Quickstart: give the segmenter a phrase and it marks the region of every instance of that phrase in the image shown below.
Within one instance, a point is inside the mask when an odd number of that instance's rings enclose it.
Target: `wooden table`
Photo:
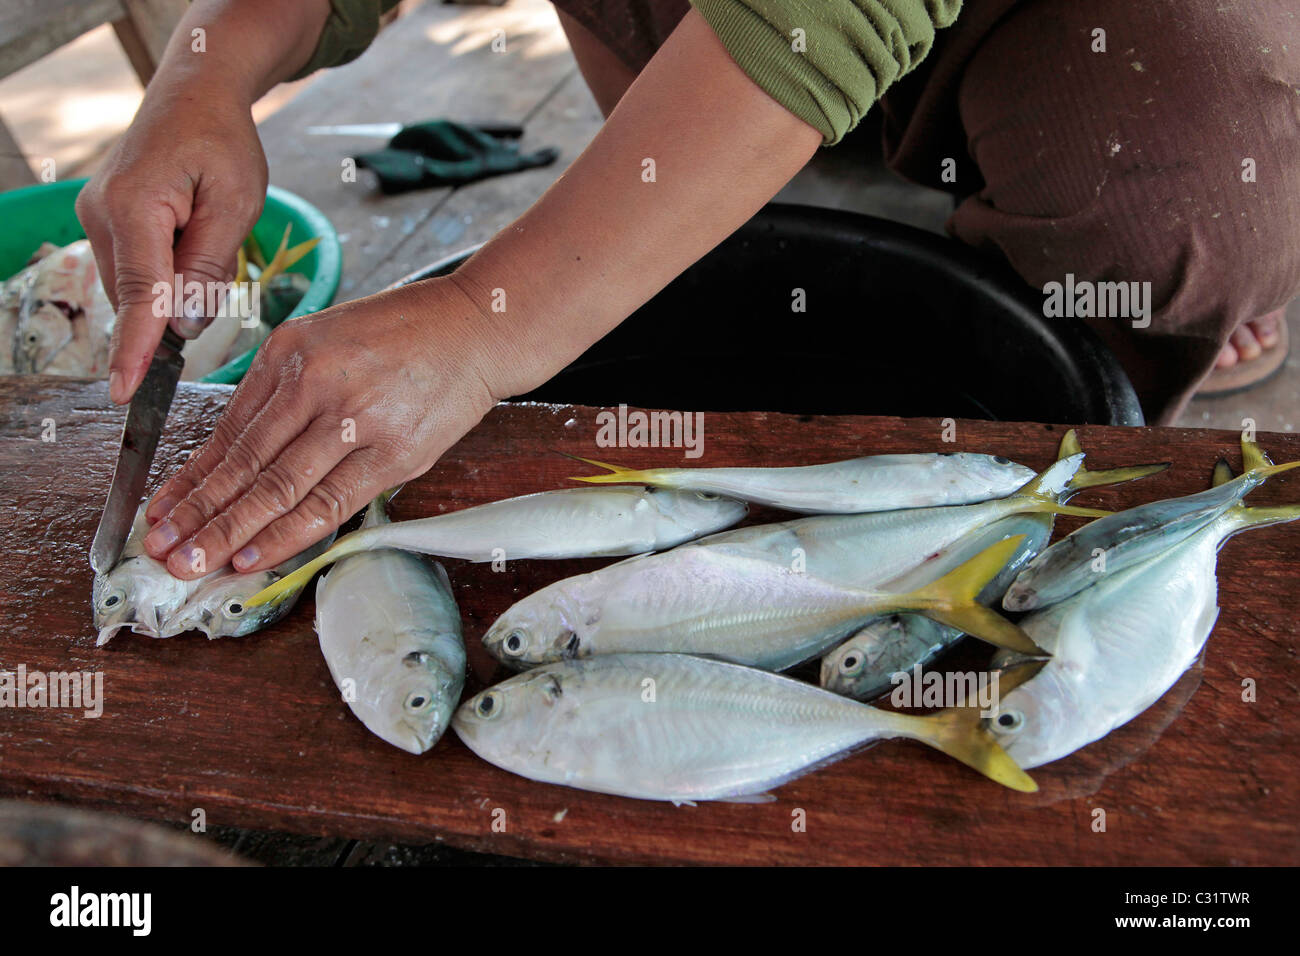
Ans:
[[[909,742],[887,742],[779,789],[776,803],[679,808],[532,783],[481,762],[451,734],[420,758],[394,749],[366,731],[339,698],[312,634],[310,596],[283,622],[250,638],[210,641],[194,635],[159,641],[127,634],[96,650],[90,616],[87,552],[110,479],[122,417],[99,382],[0,378],[0,621],[0,669],[103,671],[106,709],[97,720],[54,709],[0,710],[0,794],[187,823],[202,808],[208,823],[450,845],[548,860],[647,863],[823,863],[1230,864],[1295,863],[1300,845],[1296,625],[1300,525],[1258,531],[1228,544],[1219,563],[1222,613],[1204,659],[1160,704],[1103,742],[1034,774],[1042,790],[1033,796],[1005,791],[941,755]],[[646,465],[681,460],[668,450],[631,449],[597,455],[595,408],[503,405],[394,501],[395,518],[409,518],[559,486],[575,467],[555,450]],[[1052,461],[1061,426],[959,421],[954,444],[942,445],[937,420],[715,413],[706,415],[704,465],[810,463],[869,452],[965,450],[999,453],[1039,468]],[[1201,489],[1219,455],[1240,466],[1237,434],[1213,431],[1087,427],[1079,434],[1095,468],[1170,459],[1176,466],[1159,477],[1084,498],[1110,508]],[[517,598],[564,575],[600,566],[598,561],[512,563],[504,572],[448,561],[472,661],[467,694],[502,677],[477,641],[491,621]],[[181,385],[156,465],[172,468],[204,437],[230,391],[223,387]],[[1251,497],[1257,504],[1297,501],[1296,479],[1280,478]],[[1300,435],[1264,435],[1260,440],[1278,461],[1300,458]],[[1256,681],[1258,701],[1242,702],[1245,678]],[[963,653],[980,662],[988,653],[972,644]],[[806,817],[806,833],[791,828],[798,810]],[[1095,832],[1096,810],[1105,810],[1105,832]],[[56,441],[42,441],[53,421]]]

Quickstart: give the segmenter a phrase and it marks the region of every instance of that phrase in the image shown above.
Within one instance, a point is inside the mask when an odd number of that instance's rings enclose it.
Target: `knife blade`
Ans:
[[[145,490],[150,469],[165,420],[171,405],[184,362],[181,351],[185,341],[169,327],[155,352],[146,375],[130,401],[123,429],[119,454],[103,514],[92,543],[89,563],[96,574],[108,572],[120,557]]]

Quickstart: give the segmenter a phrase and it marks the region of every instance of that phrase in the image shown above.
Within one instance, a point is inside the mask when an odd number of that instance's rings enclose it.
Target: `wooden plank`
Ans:
[[[575,67],[552,7],[544,0],[514,0],[503,8],[471,8],[425,3],[401,18],[393,28],[382,31],[370,49],[353,63],[323,72],[294,99],[259,125],[273,182],[289,188],[327,212],[344,242],[344,266],[339,299],[348,299],[383,286],[367,278],[414,234],[431,227],[432,217],[451,194],[451,188],[422,190],[389,197],[373,191],[365,175],[350,183],[342,180],[343,159],[384,145],[381,139],[305,134],[309,126],[399,121],[412,122],[435,118],[521,123]],[[493,52],[492,43],[497,29],[505,32],[505,52]]]
[[[554,861],[741,863],[1263,864],[1293,862],[1300,851],[1300,797],[1293,783],[1300,709],[1295,708],[1298,526],[1245,535],[1224,548],[1220,564],[1222,614],[1204,660],[1162,703],[1106,740],[1035,774],[1042,792],[1024,796],[999,788],[919,744],[888,742],[782,787],[774,804],[679,808],[536,784],[484,764],[450,734],[422,758],[400,752],[369,734],[340,701],[312,634],[310,597],[282,623],[245,640],[120,638],[96,650],[88,606],[91,581],[86,555],[112,471],[122,412],[109,406],[103,383],[30,378],[0,380],[0,531],[5,558],[0,568],[0,668],[103,671],[106,709],[98,720],[46,708],[0,713],[0,793],[184,822],[201,806],[210,826],[276,828],[323,836],[433,843]],[[1061,426],[959,422],[955,444],[942,445],[937,420],[709,413],[703,465],[814,462],[867,452],[970,450],[1002,454],[1041,468],[1053,458]],[[505,404],[394,500],[395,517],[408,518],[564,485],[574,465],[553,451],[595,456],[595,408]],[[1219,455],[1240,463],[1237,434],[1199,430],[1085,427],[1079,437],[1097,468],[1169,458],[1177,466],[1157,478],[1088,495],[1088,501],[1112,508],[1201,489]],[[516,562],[503,571],[448,561],[471,652],[468,694],[504,676],[477,642],[489,624],[518,597],[600,561]],[[207,435],[230,390],[182,384],[162,444],[158,466],[172,469]],[[1296,480],[1279,478],[1253,495],[1259,505],[1296,500]],[[1300,459],[1300,435],[1267,435],[1260,439],[1277,460]],[[650,449],[618,452],[631,465],[671,462],[671,454]],[[1259,701],[1242,702],[1242,679],[1258,681]],[[1096,808],[1107,810],[1106,833],[1091,830]],[[506,810],[506,832],[492,832],[493,810]],[[807,812],[807,832],[790,828],[796,808]],[[988,651],[973,645],[963,651],[983,662]],[[53,421],[57,441],[41,441]],[[750,520],[773,518],[759,508]]]
[[[489,239],[521,215],[550,186],[579,155],[602,125],[601,114],[575,65],[549,97],[524,121],[525,133],[520,149],[531,150],[550,145],[560,150],[560,156],[552,165],[495,177],[457,188],[411,236],[398,246],[363,279],[353,291],[357,296],[376,292],[416,270]]]
[[[0,77],[7,76],[100,25],[120,18],[124,14],[120,0],[6,0],[0,7]]]

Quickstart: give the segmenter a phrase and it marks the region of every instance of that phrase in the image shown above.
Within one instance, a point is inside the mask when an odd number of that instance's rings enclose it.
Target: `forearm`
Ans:
[[[548,379],[751,217],[807,162],[823,140],[821,134],[772,100],[739,69],[703,20],[693,10],[638,78],[589,147],[539,201],[456,273],[455,281],[477,305],[499,346],[493,389],[499,397],[522,393]],[[504,291],[505,312],[492,312],[497,289]],[[654,182],[645,182],[646,159],[654,162]]]
[[[249,105],[277,84],[289,78],[308,62],[320,37],[330,11],[330,0],[194,0],[170,39],[159,67],[157,81],[150,86],[170,89],[196,82],[215,93],[228,93],[238,101]],[[203,30],[201,44],[195,39],[194,30]]]

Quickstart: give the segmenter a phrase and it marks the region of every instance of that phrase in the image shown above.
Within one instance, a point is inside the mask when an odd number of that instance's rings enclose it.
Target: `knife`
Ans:
[[[92,543],[89,563],[96,574],[105,573],[115,565],[121,554],[146,487],[147,479],[164,423],[171,405],[184,362],[181,352],[185,340],[168,326],[155,352],[146,375],[130,401],[123,430],[119,455],[103,514]]]

